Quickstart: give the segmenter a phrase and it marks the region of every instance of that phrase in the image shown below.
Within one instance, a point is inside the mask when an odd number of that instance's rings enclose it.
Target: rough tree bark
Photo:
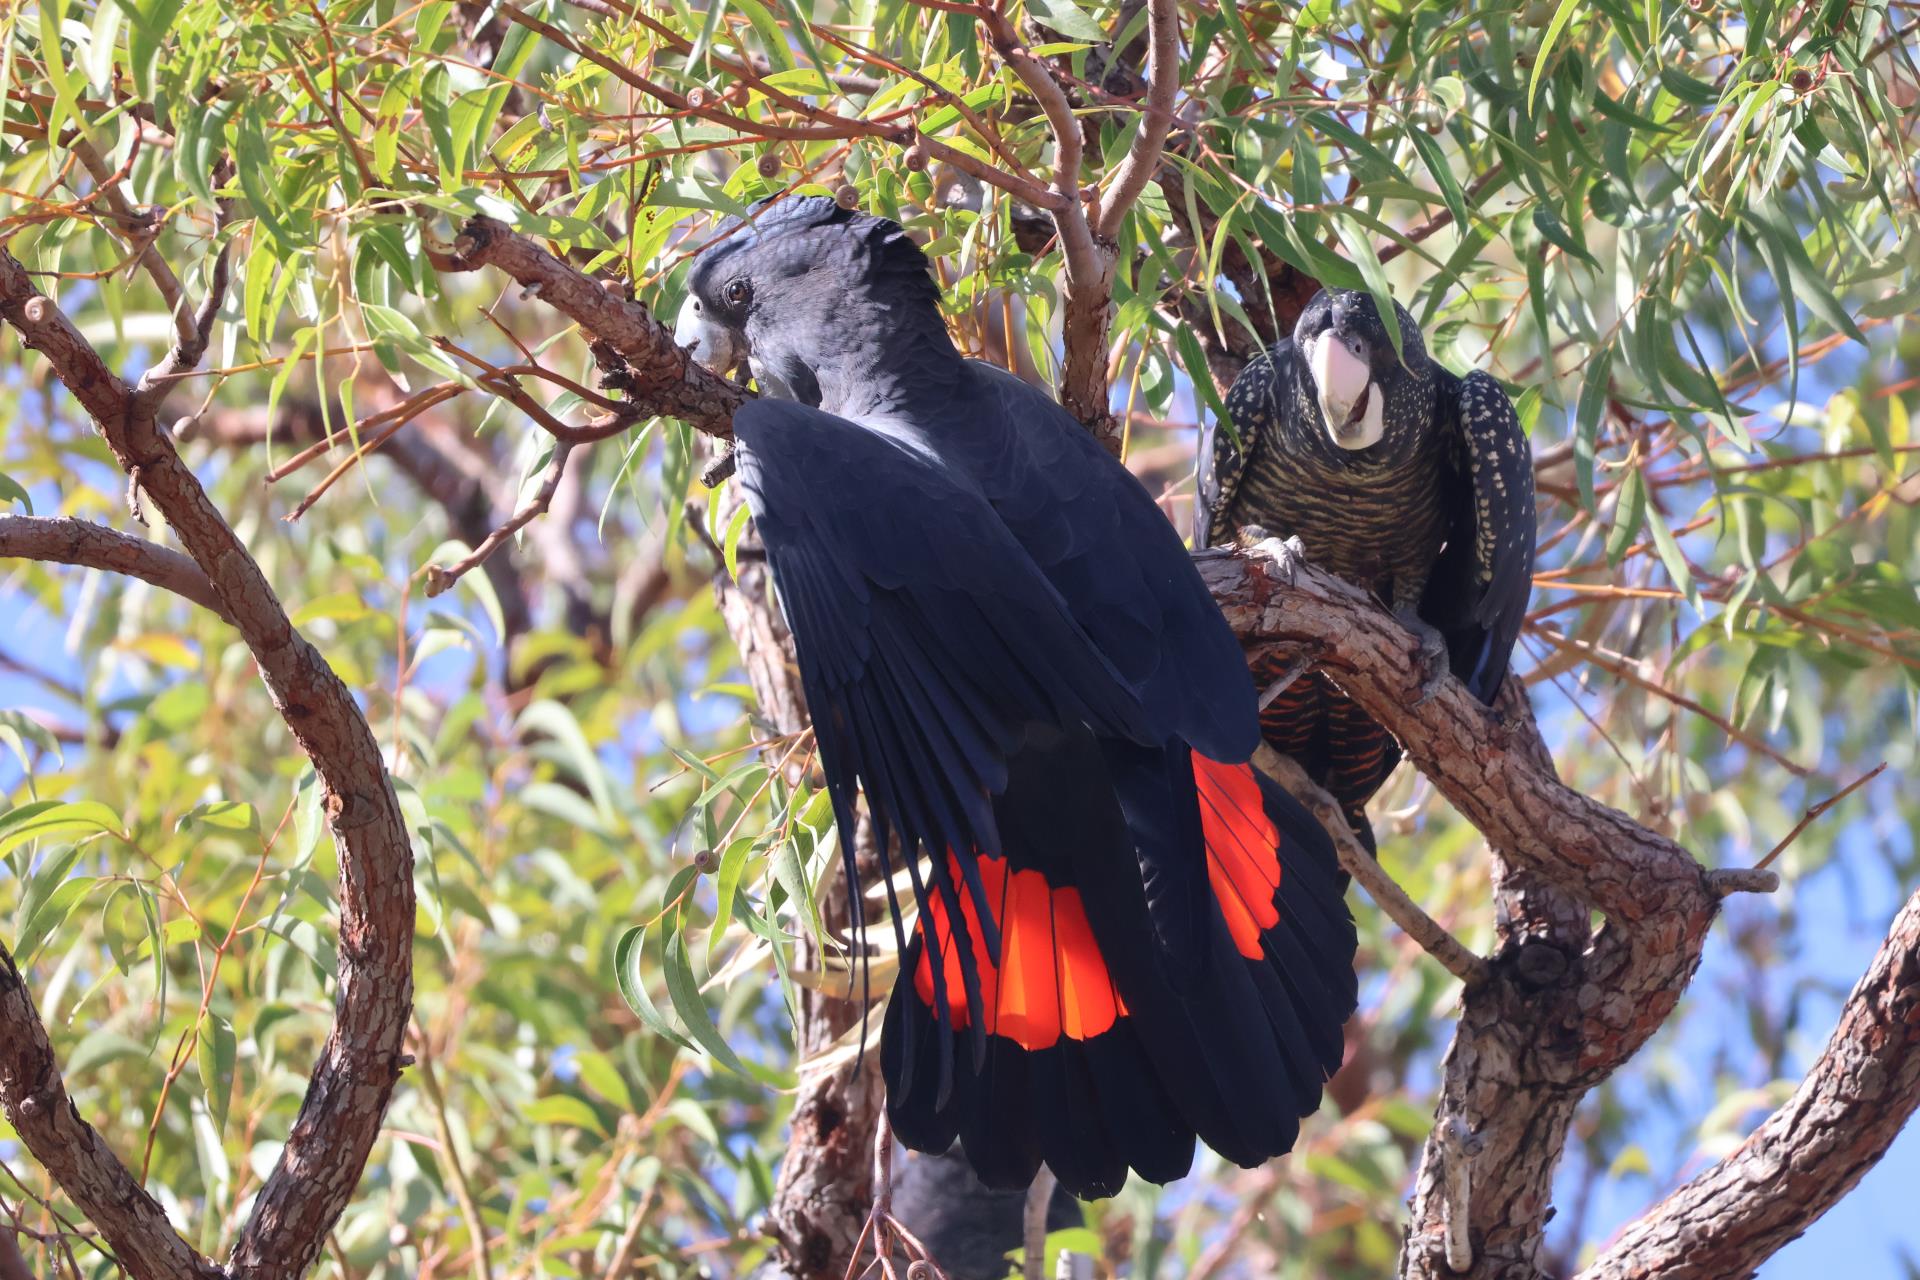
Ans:
[[[1488,979],[1464,990],[1462,1019],[1445,1064],[1435,1125],[1416,1180],[1401,1276],[1541,1280],[1544,1226],[1551,1213],[1551,1179],[1577,1102],[1636,1052],[1671,1014],[1698,962],[1707,931],[1726,892],[1767,886],[1768,876],[1705,869],[1678,845],[1560,783],[1525,701],[1511,684],[1498,711],[1486,709],[1454,682],[1421,706],[1413,639],[1356,589],[1268,542],[1253,555],[1203,555],[1202,573],[1238,633],[1255,652],[1275,645],[1310,654],[1364,709],[1388,727],[1449,801],[1488,837],[1500,860],[1501,946]],[[1848,1005],[1828,1050],[1797,1094],[1739,1150],[1633,1226],[1584,1278],[1746,1275],[1819,1216],[1883,1153],[1920,1101],[1920,909],[1910,902]],[[1448,1263],[1448,1220],[1464,1221],[1464,1266]],[[1451,1153],[1441,1135],[1453,1120],[1464,1121],[1472,1144]],[[1448,1158],[1470,1161],[1465,1204],[1447,1170]],[[1603,911],[1607,921],[1588,936],[1585,902]]]

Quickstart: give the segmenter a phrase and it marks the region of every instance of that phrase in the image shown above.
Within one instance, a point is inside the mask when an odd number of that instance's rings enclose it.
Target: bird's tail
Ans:
[[[989,952],[972,897],[960,896],[961,945],[943,896],[923,904],[885,1019],[882,1058],[894,1131],[915,1150],[942,1151],[958,1138],[978,1175],[991,1186],[1025,1186],[1043,1158],[1070,1192],[1088,1198],[1111,1195],[1132,1169],[1152,1182],[1168,1182],[1189,1170],[1196,1135],[1233,1162],[1250,1167],[1289,1149],[1342,1055],[1342,1026],[1355,1005],[1354,929],[1330,843],[1310,815],[1249,765],[1220,765],[1180,746],[1164,751],[1118,750],[1085,734],[1032,738],[1010,764],[1010,784],[994,804],[1003,850],[976,859],[1001,939],[997,957]],[[1203,909],[1188,913],[1180,895],[1192,891]],[[959,858],[949,853],[951,880],[961,879]]]

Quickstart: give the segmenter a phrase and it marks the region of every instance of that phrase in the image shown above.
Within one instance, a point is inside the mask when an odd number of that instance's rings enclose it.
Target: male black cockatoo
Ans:
[[[1493,703],[1507,670],[1528,602],[1536,535],[1532,456],[1525,433],[1502,387],[1483,371],[1458,377],[1431,361],[1412,315],[1395,306],[1403,349],[1396,355],[1372,295],[1360,291],[1322,290],[1309,301],[1289,339],[1249,363],[1229,390],[1226,405],[1236,433],[1213,429],[1202,441],[1197,541],[1219,544],[1247,524],[1302,541],[1308,559],[1374,592],[1419,637],[1431,668],[1430,688],[1450,668],[1483,702]],[[1262,711],[1263,732],[1275,749],[1292,756],[1341,803],[1356,831],[1372,847],[1363,807],[1396,765],[1400,750],[1389,735],[1318,673],[1309,673],[1277,693]],[[1255,685],[1264,689],[1285,677],[1277,659],[1255,670]]]
[[[918,907],[910,938],[891,904],[903,964],[883,1021],[881,1059],[894,1131],[910,1148],[941,1152],[957,1139],[986,1184],[1025,1186],[1042,1160],[1080,1197],[1111,1195],[1131,1169],[1162,1183],[1189,1170],[1195,1137],[1247,1167],[1289,1149],[1342,1055],[1342,1024],[1356,1005],[1355,934],[1330,842],[1305,811],[1246,764],[1260,737],[1243,655],[1171,526],[1142,486],[1057,404],[1007,373],[960,356],[947,335],[927,260],[898,225],[815,198],[790,198],[725,227],[693,263],[676,337],[721,370],[745,360],[765,394],[735,413],[739,473],[790,625],[853,892],[855,791],[863,792],[882,849],[896,837]]]

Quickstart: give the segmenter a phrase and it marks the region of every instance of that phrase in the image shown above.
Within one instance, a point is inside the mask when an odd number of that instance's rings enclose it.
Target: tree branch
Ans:
[[[135,1280],[219,1280],[223,1273],[189,1246],[173,1228],[160,1204],[144,1190],[99,1134],[81,1116],[67,1092],[43,1026],[12,955],[0,945],[0,1097],[8,1122],[64,1191],[101,1230],[121,1264]]]
[[[357,1186],[405,1057],[401,1048],[412,996],[413,883],[410,838],[377,743],[351,692],[294,626],[259,566],[156,423],[157,401],[134,395],[52,302],[39,293],[18,261],[0,248],[0,314],[48,364],[86,410],[122,468],[149,495],[212,585],[214,595],[248,645],[277,709],[319,775],[339,863],[339,961],[335,1020],[279,1160],[258,1195],[229,1267],[236,1280],[279,1280],[304,1274]],[[126,1236],[121,1200],[97,1206],[108,1217],[95,1219],[124,1258],[141,1254],[145,1240]],[[44,1142],[31,1149],[51,1170],[64,1157]]]
[[[732,413],[751,396],[747,391],[699,366],[673,341],[671,332],[641,303],[633,302],[494,219],[479,216],[468,223],[452,254],[435,254],[435,265],[446,271],[467,271],[489,266],[499,269],[523,286],[522,297],[538,297],[615,350],[631,366],[633,398],[654,412],[679,418],[708,434],[730,439]]]
[[[1179,85],[1179,17],[1177,0],[1148,0],[1149,44],[1147,71],[1149,86],[1140,121],[1129,151],[1116,169],[1109,192],[1097,203],[1092,219],[1095,234],[1110,241],[1118,238],[1121,222],[1153,177],[1174,121],[1173,108]]]
[[[1111,292],[1118,259],[1112,241],[1098,234],[1088,212],[1079,181],[1085,142],[1068,96],[1046,63],[1026,48],[1003,13],[989,5],[980,17],[994,48],[1037,101],[1049,125],[1055,147],[1054,203],[1049,206],[1063,254],[1065,284],[1062,323],[1063,359],[1059,389],[1060,402],[1110,450],[1119,453],[1121,427],[1109,409],[1107,375],[1108,337],[1112,316]],[[1177,13],[1172,38],[1177,49]],[[1150,126],[1143,121],[1142,135],[1150,133]],[[1166,134],[1154,145],[1155,156]]]
[[[46,561],[102,570],[140,579],[207,609],[226,621],[232,621],[206,575],[189,556],[96,523],[71,518],[0,515],[0,557]]]
[[[1256,751],[1256,763],[1308,809],[1333,839],[1342,869],[1365,888],[1378,906],[1408,935],[1449,972],[1470,986],[1486,978],[1486,963],[1457,940],[1412,899],[1371,855],[1366,852],[1335,799],[1309,777],[1304,769],[1290,757],[1279,754],[1263,743]]]
[[[1270,539],[1248,556],[1228,551],[1202,552],[1195,560],[1233,628],[1250,647],[1305,646],[1315,651],[1321,668],[1404,745],[1409,755],[1461,814],[1480,829],[1501,852],[1629,926],[1668,929],[1676,918],[1683,921],[1680,940],[1702,936],[1719,899],[1707,885],[1705,870],[1681,847],[1568,787],[1540,764],[1532,746],[1539,734],[1530,716],[1499,718],[1454,680],[1422,702],[1420,666],[1413,637],[1359,589],[1304,562],[1284,545]]]
[[[1730,1155],[1677,1190],[1622,1233],[1580,1277],[1585,1280],[1743,1280],[1844,1196],[1885,1153],[1920,1102],[1920,892],[1914,893],[1894,919],[1886,939],[1849,998],[1827,1046],[1795,1093]]]
[[[564,441],[557,441],[551,458],[532,494],[505,522],[491,532],[470,554],[451,566],[429,566],[427,572],[427,595],[435,597],[451,589],[461,576],[483,563],[506,541],[548,509],[559,486],[573,445]]]

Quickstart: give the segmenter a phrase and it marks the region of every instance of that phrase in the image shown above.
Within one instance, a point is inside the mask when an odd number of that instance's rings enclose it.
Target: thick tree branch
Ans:
[[[1485,1146],[1474,1160],[1472,1195],[1464,1211],[1449,1198],[1445,1144],[1437,1130],[1423,1152],[1400,1275],[1418,1280],[1454,1275],[1446,1254],[1473,1251],[1468,1275],[1486,1280],[1541,1280],[1543,1227],[1551,1209],[1552,1177],[1579,1099],[1634,1054],[1672,1012],[1694,971],[1720,896],[1699,864],[1680,847],[1561,783],[1524,699],[1511,683],[1498,711],[1486,707],[1453,680],[1423,703],[1416,642],[1363,592],[1303,562],[1286,545],[1268,541],[1249,554],[1202,552],[1199,568],[1248,648],[1298,647],[1401,742],[1409,756],[1492,845],[1499,876],[1502,948],[1490,963],[1489,978],[1464,990],[1461,1022],[1444,1064],[1438,1116],[1466,1123]],[[1609,922],[1589,941],[1583,902],[1600,907]]]
[[[652,411],[679,418],[706,433],[730,439],[732,414],[751,394],[697,364],[673,342],[671,332],[645,306],[629,300],[493,218],[478,217],[469,222],[450,255],[436,255],[436,265],[449,272],[491,267],[499,269],[523,286],[522,297],[538,297],[615,350],[631,368],[633,398]]]
[[[768,1219],[786,1275],[795,1280],[837,1280],[850,1273],[875,1195],[873,1153],[883,1102],[880,1073],[870,1064],[857,1073],[851,1061],[832,1070],[803,1073],[791,1116],[789,1145],[781,1161]],[[809,722],[791,635],[771,603],[765,559],[742,559],[738,580],[717,567],[713,582],[722,617],[740,655],[763,720],[782,735],[803,732]],[[800,993],[795,1046],[802,1061],[827,1053],[868,1015],[867,1003],[808,988]],[[836,881],[820,898],[826,928],[841,931],[849,925],[847,900]],[[744,499],[736,484],[711,496],[726,520]],[[795,964],[817,968],[822,958],[815,938],[801,939]],[[862,839],[871,833],[863,822]]]
[[[1538,763],[1532,718],[1498,717],[1453,680],[1422,703],[1421,674],[1412,637],[1360,590],[1308,564],[1278,542],[1267,542],[1250,555],[1219,551],[1198,555],[1199,568],[1236,632],[1249,647],[1304,646],[1313,649],[1322,668],[1370,715],[1388,728],[1449,801],[1501,851],[1534,872],[1578,895],[1628,926],[1671,929],[1677,919],[1686,938],[1702,935],[1717,903],[1701,866],[1681,847],[1566,786]]]
[[[1850,996],[1826,1048],[1796,1092],[1733,1153],[1680,1188],[1627,1228],[1580,1277],[1590,1280],[1743,1280],[1844,1196],[1885,1153],[1920,1103],[1920,893],[1915,893],[1896,916],[1874,960]]]
[[[0,557],[54,562],[117,573],[146,581],[230,620],[208,577],[189,556],[96,523],[70,518],[0,515]]]
[[[135,1280],[219,1280],[223,1273],[189,1246],[172,1227],[163,1208],[140,1185],[99,1134],[81,1116],[67,1092],[38,1013],[11,954],[0,945],[0,1098],[7,1120],[68,1196],[93,1220],[112,1247],[120,1263]]]
[[[159,403],[133,394],[7,251],[0,250],[0,315],[43,357],[88,413],[123,469],[148,494],[207,578],[219,603],[246,641],[281,716],[319,775],[339,861],[339,958],[335,1021],[279,1160],[257,1196],[229,1268],[235,1278],[274,1280],[302,1275],[318,1255],[327,1231],[354,1194],[404,1060],[401,1048],[412,996],[413,879],[410,839],[381,752],[350,690],[293,625],[261,569],[154,419]],[[143,1246],[120,1200],[85,1206],[118,1252],[138,1253]],[[63,1157],[44,1146],[32,1149],[50,1168]]]

